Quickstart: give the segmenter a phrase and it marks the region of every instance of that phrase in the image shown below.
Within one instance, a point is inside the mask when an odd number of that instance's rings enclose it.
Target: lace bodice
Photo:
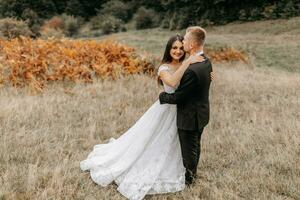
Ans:
[[[170,67],[165,64],[164,64],[160,66],[158,70],[158,77],[160,74],[160,72],[164,71],[168,71],[169,73],[173,73],[175,72],[171,69],[170,68]],[[168,85],[163,82],[163,85],[165,92],[170,93],[174,93],[177,88],[177,87],[174,88]]]

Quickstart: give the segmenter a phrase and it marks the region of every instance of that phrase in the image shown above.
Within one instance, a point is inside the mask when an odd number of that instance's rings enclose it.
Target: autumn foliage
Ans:
[[[146,56],[142,56],[136,53],[135,49],[111,40],[100,41],[90,40],[51,39],[45,40],[39,39],[35,40],[29,38],[21,37],[10,40],[0,40],[0,84],[11,84],[16,87],[21,87],[28,86],[37,91],[42,91],[48,82],[57,81],[80,81],[90,83],[96,78],[106,79],[107,78],[115,79],[121,76],[132,74],[141,74],[155,75],[155,65],[153,61]],[[246,55],[232,48],[212,50],[207,49],[208,56],[215,62],[225,62],[235,60],[247,61]]]
[[[241,61],[245,63],[249,62],[248,61],[248,57],[245,52],[238,50],[232,47],[221,47],[223,48],[205,49],[205,51],[206,53],[210,59],[211,60],[216,63],[221,63],[235,61]]]
[[[135,53],[135,49],[109,40],[100,42],[96,41],[68,40],[70,39],[58,40],[54,39],[46,40],[36,40],[22,37],[18,39],[8,40],[0,40],[0,82],[7,82],[16,87],[21,87],[28,85],[38,90],[42,90],[47,82],[67,80],[76,81],[93,82],[93,78],[110,78],[114,79],[124,75],[141,73],[154,74],[154,66],[151,62]]]

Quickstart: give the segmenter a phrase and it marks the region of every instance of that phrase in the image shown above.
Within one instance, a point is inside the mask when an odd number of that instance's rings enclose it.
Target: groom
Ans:
[[[194,183],[196,177],[197,167],[200,156],[200,142],[202,133],[204,128],[209,122],[209,91],[211,80],[210,74],[212,71],[212,65],[208,58],[204,56],[203,49],[206,35],[206,31],[200,27],[197,26],[193,27],[189,27],[186,31],[183,42],[184,50],[191,55],[201,55],[205,57],[205,61],[198,63],[192,64],[187,68],[175,93],[169,94],[163,91],[159,96],[160,104],[177,104],[177,125],[183,160],[183,164],[186,169],[185,179],[187,185]]]

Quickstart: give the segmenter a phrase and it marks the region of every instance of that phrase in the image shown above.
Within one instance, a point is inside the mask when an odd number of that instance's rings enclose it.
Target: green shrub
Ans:
[[[247,12],[243,9],[239,11],[239,20],[243,20],[241,21],[247,20]]]
[[[111,0],[113,1],[109,1],[102,5],[102,9],[97,11],[99,12],[98,13],[102,15],[110,15],[122,20],[125,22],[127,22],[128,21],[130,16],[129,17],[129,12],[130,8],[128,5],[123,2],[119,0]]]
[[[136,29],[143,29],[157,27],[159,24],[159,16],[155,11],[151,9],[147,9],[143,7],[140,7],[137,11],[134,17],[134,18],[136,25]]]
[[[103,17],[102,15],[98,15],[93,17],[92,17],[89,22],[91,26],[92,31],[93,30],[96,30],[101,29],[101,28]]]
[[[59,39],[65,37],[65,35],[63,31],[64,30],[51,28],[45,28],[47,29],[43,29],[40,33],[40,37],[44,39],[53,38],[57,38]]]
[[[171,30],[175,30],[177,28],[177,24],[178,24],[177,18],[175,14],[173,14],[173,16],[168,20],[170,20],[169,25],[169,29]]]
[[[46,21],[45,21],[40,30],[40,31],[43,36],[47,36],[51,37],[52,36],[56,37],[57,36],[61,37],[62,34],[70,37],[76,35],[78,32],[80,28],[83,23],[83,19],[79,17],[76,17],[65,14],[63,14],[59,16],[54,16],[50,19]]]
[[[21,17],[21,19],[26,20],[30,29],[34,35],[35,36],[39,36],[39,32],[42,22],[41,18],[39,18],[38,14],[33,10],[29,8],[27,8],[22,12]]]
[[[160,27],[166,29],[170,28],[170,21],[168,17],[164,17],[161,23]]]
[[[0,31],[2,36],[7,38],[10,39],[18,37],[22,35],[23,36],[28,36],[26,37],[33,36],[33,34],[28,25],[27,22],[13,18],[3,18],[5,19],[0,19]]]
[[[101,26],[101,28],[104,34],[108,34],[116,32],[119,32],[120,31],[122,26],[122,22],[121,20],[114,17],[115,16],[105,15],[107,16],[103,16],[103,20]]]
[[[69,15],[64,14],[60,16],[63,20],[64,24],[64,33],[68,36],[73,36],[77,34],[81,25],[83,24],[83,19],[78,17],[76,17]]]
[[[98,37],[103,35],[103,34],[101,29],[95,29],[95,30],[91,28],[91,24],[92,23],[88,22],[84,24],[83,24],[79,30],[77,36],[81,38],[86,37],[90,38],[91,37]]]
[[[22,19],[28,21],[28,23],[29,27],[34,26],[32,25],[37,24],[41,23],[41,20],[36,12],[29,8],[27,8],[22,12],[21,17]]]
[[[195,20],[193,16],[191,16],[189,8],[185,8],[180,10],[180,15],[179,13],[178,18],[177,29],[183,29],[189,26],[189,25],[193,25],[194,21],[192,20]]]
[[[124,22],[122,20],[115,17],[111,15],[99,15],[95,17],[94,17],[90,20],[91,26],[93,30],[101,29],[104,34],[108,34],[117,32],[122,31],[126,31],[125,27],[123,25]]]
[[[269,5],[265,7],[264,8],[261,14],[262,14],[262,17],[268,19],[275,19],[276,17],[276,6],[274,5]]]
[[[254,21],[260,19],[261,17],[261,13],[262,13],[261,9],[257,8],[253,8],[253,10],[252,8],[249,14],[248,20],[250,21]]]
[[[164,17],[170,20],[169,29],[172,30],[179,29],[183,29],[193,24],[195,19],[192,18],[189,13],[189,9],[187,8],[183,8],[183,9],[177,12],[178,13],[173,13],[173,15],[171,16],[166,16]]]
[[[290,1],[286,3],[281,7],[283,7],[280,13],[279,14],[280,17],[283,18],[288,18],[294,16],[299,15],[300,11],[299,10],[300,8],[295,5],[294,5],[292,1]],[[298,6],[300,6],[300,3],[298,3]]]
[[[64,21],[61,16],[54,16],[50,19],[45,21],[44,22],[41,28],[42,29],[52,29],[59,30],[57,29],[64,30],[65,25]]]

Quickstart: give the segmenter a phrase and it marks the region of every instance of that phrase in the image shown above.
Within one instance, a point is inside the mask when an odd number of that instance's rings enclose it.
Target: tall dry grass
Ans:
[[[104,81],[95,83],[91,85],[61,86],[54,85],[42,94],[35,96],[26,95],[25,91],[21,91],[11,88],[1,88],[0,93],[0,176],[0,198],[5,199],[124,199],[121,195],[117,193],[115,184],[104,189],[93,183],[88,174],[80,171],[79,162],[85,158],[95,144],[106,142],[111,137],[118,137],[131,126],[147,109],[157,98],[159,90],[155,80],[144,76],[131,76],[115,82]],[[211,104],[211,122],[205,130],[202,142],[203,147],[201,161],[198,169],[199,177],[195,186],[180,193],[164,195],[149,196],[145,199],[300,199],[300,175],[300,122],[299,92],[300,76],[289,73],[250,68],[245,66],[223,66],[214,66],[219,78],[212,83]]]
[[[116,190],[116,186],[112,184],[104,189],[91,180],[88,172],[82,172],[79,167],[79,162],[85,158],[95,144],[106,142],[111,137],[118,137],[130,127],[156,101],[160,89],[157,85],[155,79],[141,75],[133,75],[114,81],[96,81],[92,84],[55,83],[46,88],[44,92],[38,95],[29,95],[26,89],[17,89],[5,86],[0,87],[0,199],[85,199],[118,200],[125,199]],[[145,199],[160,200],[207,199],[211,200],[228,199],[286,199],[300,199],[300,94],[299,90],[300,80],[299,74],[265,67],[261,68],[255,67],[260,65],[265,66],[267,60],[271,60],[273,55],[266,50],[264,61],[253,56],[250,65],[239,63],[215,64],[216,78],[212,84],[211,93],[211,121],[205,129],[202,141],[202,153],[198,171],[199,177],[194,187],[172,194],[148,196]],[[162,45],[169,33],[157,31],[157,35],[138,42],[154,55]],[[241,38],[244,34],[245,44],[241,41],[232,42],[232,46],[248,46],[255,37],[260,37],[257,47],[265,48],[264,38],[269,41],[268,36],[254,34],[234,33]],[[210,45],[227,44],[233,35],[215,31],[209,38],[215,38]],[[300,49],[293,42],[297,36],[284,33],[275,37],[287,38],[286,50],[290,46]],[[140,32],[130,35],[117,35],[124,41],[131,38],[141,38]],[[282,62],[292,63],[288,59],[299,54],[295,51],[288,57],[275,57]],[[275,40],[274,47],[279,41]],[[224,27],[227,31],[231,27]]]

